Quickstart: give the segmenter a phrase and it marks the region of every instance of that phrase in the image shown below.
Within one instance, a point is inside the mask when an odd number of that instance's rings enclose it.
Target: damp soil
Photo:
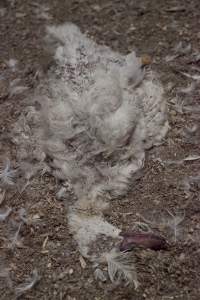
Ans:
[[[11,140],[10,135],[15,122],[23,110],[31,101],[31,96],[35,87],[45,75],[53,63],[51,54],[47,53],[44,38],[46,26],[50,24],[61,24],[67,21],[73,22],[96,41],[122,53],[136,50],[138,55],[149,54],[152,58],[152,69],[156,71],[166,90],[166,98],[169,104],[169,114],[170,130],[163,144],[149,150],[144,168],[140,177],[133,182],[129,195],[123,199],[112,200],[111,207],[106,216],[107,220],[125,231],[132,229],[141,222],[147,224],[152,231],[159,231],[168,241],[170,245],[167,251],[162,250],[157,252],[151,250],[135,249],[135,263],[140,284],[137,290],[130,286],[115,285],[107,280],[103,282],[95,280],[92,264],[81,258],[76,244],[69,232],[66,217],[66,207],[63,202],[56,199],[57,183],[53,177],[45,175],[32,179],[22,194],[15,187],[8,191],[0,208],[12,207],[12,211],[8,218],[0,224],[0,300],[20,299],[65,300],[126,300],[131,299],[165,300],[169,299],[184,300],[198,300],[200,296],[200,186],[198,180],[187,186],[188,178],[200,175],[200,160],[196,159],[178,163],[182,158],[200,154],[200,135],[198,129],[188,137],[183,133],[194,126],[200,129],[200,115],[195,109],[200,102],[199,83],[197,82],[195,91],[189,94],[180,93],[181,88],[186,88],[193,80],[185,76],[184,71],[191,74],[200,72],[198,60],[194,54],[200,52],[200,2],[196,0],[112,0],[46,0],[42,1],[20,0],[1,0],[0,5],[0,162],[4,161],[6,157],[10,158],[13,167],[18,167],[16,159],[16,149]],[[25,281],[32,273],[35,269],[38,273],[38,280],[32,288],[21,295],[16,296],[16,287]],[[14,247],[10,241],[17,228],[18,211],[23,208],[26,212],[28,221],[22,224],[20,230],[20,239]],[[188,101],[195,110],[188,113],[180,111],[173,103],[175,97],[181,101]],[[191,49],[185,51],[173,50],[180,42],[187,46],[191,44]],[[11,87],[15,84],[26,87],[23,92],[13,93]],[[17,64],[13,66],[11,59],[17,60]],[[179,223],[175,229],[173,225],[175,220]],[[178,55],[172,56],[177,51]]]

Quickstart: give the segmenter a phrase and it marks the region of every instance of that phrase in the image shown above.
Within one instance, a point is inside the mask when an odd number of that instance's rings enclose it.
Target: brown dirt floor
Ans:
[[[200,127],[187,138],[184,134],[189,126],[200,125],[200,112],[177,112],[171,101],[175,97],[194,106],[200,103],[199,82],[191,94],[180,93],[180,88],[185,88],[192,80],[184,76],[181,72],[196,73],[200,71],[199,60],[194,58],[194,53],[200,51],[200,4],[199,0],[67,0],[47,0],[41,1],[21,0],[1,0],[0,5],[0,163],[8,156],[16,168],[16,150],[10,139],[11,128],[23,109],[29,102],[29,96],[40,79],[48,69],[52,62],[51,55],[47,54],[44,43],[45,26],[49,24],[58,24],[68,21],[74,22],[97,41],[123,53],[136,49],[139,55],[147,53],[153,57],[152,67],[158,74],[166,89],[166,94],[169,104],[170,131],[163,145],[151,149],[147,154],[147,159],[141,178],[136,180],[130,194],[125,199],[112,202],[111,208],[107,215],[109,221],[123,229],[132,229],[136,222],[143,221],[142,216],[150,221],[149,225],[155,230],[159,230],[168,239],[170,246],[168,251],[135,250],[135,257],[140,287],[136,290],[132,287],[115,286],[108,281],[104,283],[95,280],[91,264],[86,261],[86,265],[80,263],[80,256],[75,242],[69,233],[66,217],[66,209],[63,202],[56,200],[55,193],[57,184],[53,177],[46,175],[34,179],[22,194],[17,193],[15,188],[6,193],[6,197],[0,208],[12,207],[12,213],[5,221],[0,223],[0,300],[16,300],[15,287],[24,282],[34,269],[38,271],[40,278],[37,284],[17,299],[64,300],[110,300],[140,299],[157,300],[199,300],[200,296],[200,179],[192,183],[187,191],[183,181],[191,176],[200,175],[200,160],[189,161],[178,164],[163,163],[163,161],[180,160],[190,155],[200,155]],[[9,240],[15,232],[18,212],[22,207],[26,210],[28,222],[20,228],[20,241],[13,249],[9,247]],[[29,89],[18,95],[9,94],[9,83],[16,78],[21,78],[20,85],[26,85]],[[166,61],[166,56],[174,54],[174,48],[181,41],[187,46],[191,44],[191,50],[186,51],[171,61]],[[184,213],[184,218],[176,230],[166,225],[170,218],[168,211],[176,216]],[[18,63],[16,69],[11,69],[6,62],[11,58],[17,59]],[[5,270],[9,270],[10,280],[5,275]],[[42,1],[44,8],[38,8]]]

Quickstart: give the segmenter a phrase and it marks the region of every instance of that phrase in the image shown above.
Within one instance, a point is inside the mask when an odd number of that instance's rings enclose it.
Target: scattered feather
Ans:
[[[28,179],[26,182],[22,187],[20,191],[20,194],[22,194],[30,184],[30,182]]]
[[[15,71],[18,63],[19,62],[15,59],[11,59],[13,58],[10,59],[6,62],[8,66],[9,67],[14,71]]]
[[[194,91],[194,90],[196,86],[196,85],[193,81],[188,87],[180,89],[179,91],[184,94],[188,94]]]
[[[3,278],[5,281],[8,287],[8,288],[12,289],[13,287],[13,283],[10,276],[10,269],[8,268],[3,267],[5,266],[0,265],[0,278]]]
[[[195,114],[199,114],[200,110],[200,105],[186,105],[188,106],[184,106],[184,112],[186,112]]]
[[[103,281],[101,282],[106,282],[107,280],[107,278],[103,271],[101,269],[97,268],[94,272],[95,279],[98,280]]]
[[[188,132],[186,133],[193,134],[197,131],[198,127],[199,128],[197,124],[195,124],[191,127],[186,126],[185,130]]]
[[[168,62],[170,62],[177,58],[179,56],[176,54],[172,55],[168,55],[165,57],[165,61]]]
[[[12,170],[11,167],[10,160],[8,159],[7,158],[5,168],[2,170],[0,170],[0,184],[1,186],[5,186],[14,185],[14,179],[16,176],[17,172],[16,170]]]
[[[20,208],[18,212],[19,218],[24,224],[27,224],[28,223],[27,214],[26,210],[24,208]]]
[[[188,179],[186,178],[184,178],[181,184],[181,188],[182,187],[187,198],[189,198],[191,194],[190,188],[191,190],[191,185]]]
[[[27,181],[25,185],[25,187],[29,185],[30,181],[33,177],[37,175],[37,173],[41,170],[43,166],[39,164],[35,165],[32,164],[27,162],[22,162],[20,165],[20,170],[22,171],[23,175],[23,176]]]
[[[148,215],[148,219],[142,215],[138,214],[139,217],[147,223],[151,225],[152,227],[159,228],[160,231],[168,232],[169,236],[173,235],[174,242],[177,242],[178,238],[180,237],[181,231],[180,225],[183,221],[185,217],[185,212],[178,212],[175,214],[171,213],[170,211],[166,209],[165,211],[157,212],[159,211],[154,211],[150,214],[149,212]],[[166,247],[167,249],[168,247],[168,243],[167,243]]]
[[[10,82],[9,93],[9,94],[11,97],[15,95],[21,94],[22,93],[28,89],[29,88],[25,86],[21,86],[20,83],[21,79],[20,78],[16,78],[16,79]]]
[[[184,161],[182,160],[162,160],[162,165],[168,166],[173,165],[182,165]]]
[[[188,198],[192,195],[191,194],[192,187],[194,184],[197,185],[198,188],[200,188],[200,175],[196,175],[198,176],[193,176],[185,177],[182,182],[182,186],[184,190],[184,192]]]
[[[15,95],[21,94],[25,91],[28,90],[28,87],[24,86],[13,86],[15,87],[11,87],[10,90],[10,97],[14,96]]]
[[[170,62],[179,57],[187,54],[191,52],[192,46],[191,48],[191,44],[189,44],[185,46],[184,46],[183,42],[179,42],[177,46],[173,49],[175,54],[171,55],[167,55],[165,58],[166,63],[167,62]]]
[[[27,278],[25,282],[19,285],[15,288],[15,292],[17,296],[20,296],[25,293],[31,289],[37,284],[40,279],[40,277],[37,270],[36,269],[34,270],[33,271],[31,276]]]
[[[181,114],[183,114],[184,110],[184,102],[183,100],[179,98],[177,99],[178,98],[173,98],[172,100],[171,98],[170,105],[172,106],[175,111]]]
[[[185,143],[194,144],[196,144],[196,146],[199,142],[199,135],[200,131],[198,130],[199,128],[198,124],[194,124],[191,126],[186,126],[184,130],[183,129],[182,133],[184,140]]]
[[[152,232],[152,230],[148,224],[143,222],[134,222],[133,231],[141,232],[150,233]]]
[[[10,247],[12,250],[17,246],[21,246],[21,242],[19,238],[19,234],[21,229],[21,227],[23,223],[22,221],[21,223],[19,223],[17,230],[14,235],[11,239]]]
[[[191,45],[192,44],[189,44],[185,46],[183,42],[181,40],[176,47],[175,46],[174,50],[176,53],[184,55],[190,53],[192,48]]]
[[[190,176],[189,178],[190,182],[198,182],[199,184],[200,180],[200,175],[196,175],[198,176]]]
[[[200,79],[200,75],[196,74],[192,75],[188,73],[184,72],[182,72],[180,73],[189,78],[193,78],[191,79],[199,81]]]
[[[36,6],[36,9],[35,7],[34,11],[38,19],[41,19],[48,20],[52,19],[52,17],[49,13],[49,7],[45,5],[38,4],[34,6]]]
[[[199,51],[195,51],[195,53],[193,53],[193,56],[191,61],[189,62],[192,63],[198,63],[200,60],[200,55]]]
[[[134,283],[135,289],[137,289],[139,285],[135,268],[133,261],[133,256],[129,253],[125,253],[119,252],[115,249],[114,249],[110,252],[105,254],[105,257],[108,264],[108,273],[110,280],[114,283],[119,283],[124,280],[125,284],[130,284]]]
[[[8,210],[3,211],[5,212],[0,212],[0,221],[5,221],[6,219],[10,214],[12,210],[9,206],[7,209]]]
[[[59,200],[61,200],[65,198],[66,196],[67,188],[63,186],[62,186],[56,194],[56,198]]]
[[[162,165],[168,165],[166,166],[175,165],[181,165],[185,162],[199,160],[200,158],[200,156],[198,155],[191,155],[187,156],[187,157],[180,160],[162,160]]]
[[[171,218],[167,219],[166,221],[166,225],[172,229],[173,230],[174,238],[174,242],[177,242],[178,237],[180,233],[180,229],[179,226],[183,221],[185,217],[185,211],[184,213],[174,214],[168,210],[166,210]]]

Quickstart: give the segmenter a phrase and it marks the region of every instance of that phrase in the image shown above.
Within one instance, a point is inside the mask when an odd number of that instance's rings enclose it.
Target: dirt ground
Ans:
[[[91,264],[81,258],[75,242],[69,233],[66,217],[66,207],[63,202],[56,199],[57,182],[50,176],[44,175],[39,178],[33,178],[22,194],[14,187],[6,193],[5,198],[0,207],[0,212],[9,207],[13,209],[5,221],[0,221],[0,300],[20,299],[61,300],[111,300],[139,299],[158,300],[200,300],[200,158],[200,95],[199,88],[200,70],[200,4],[199,0],[70,0],[1,0],[0,5],[0,163],[4,163],[6,156],[10,159],[12,166],[17,168],[16,149],[10,137],[13,125],[26,105],[30,104],[32,91],[52,63],[52,56],[46,52],[44,40],[45,26],[49,24],[60,24],[67,21],[72,21],[91,36],[99,43],[104,43],[114,49],[123,53],[136,49],[138,55],[149,54],[153,60],[152,67],[158,74],[165,88],[169,106],[170,131],[163,144],[148,151],[145,167],[140,178],[135,181],[131,192],[125,199],[113,201],[107,216],[108,220],[122,229],[130,229],[140,222],[147,224],[152,230],[159,230],[161,234],[167,238],[170,245],[168,251],[135,250],[135,259],[140,285],[137,290],[130,286],[114,285],[109,282],[96,281]],[[21,284],[37,272],[36,282],[31,289],[21,295],[17,293]],[[18,239],[14,245],[13,240],[17,229],[21,230]],[[26,212],[25,220],[18,229],[19,220]],[[16,86],[26,87],[17,91]]]

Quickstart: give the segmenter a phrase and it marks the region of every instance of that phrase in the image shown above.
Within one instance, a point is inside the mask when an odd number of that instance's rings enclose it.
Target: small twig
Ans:
[[[6,192],[4,189],[0,194],[0,204],[1,206],[5,198],[5,194]]]
[[[186,11],[186,8],[183,6],[174,6],[176,7],[172,7],[164,10],[167,12],[172,12],[170,13],[178,12],[182,12]]]

